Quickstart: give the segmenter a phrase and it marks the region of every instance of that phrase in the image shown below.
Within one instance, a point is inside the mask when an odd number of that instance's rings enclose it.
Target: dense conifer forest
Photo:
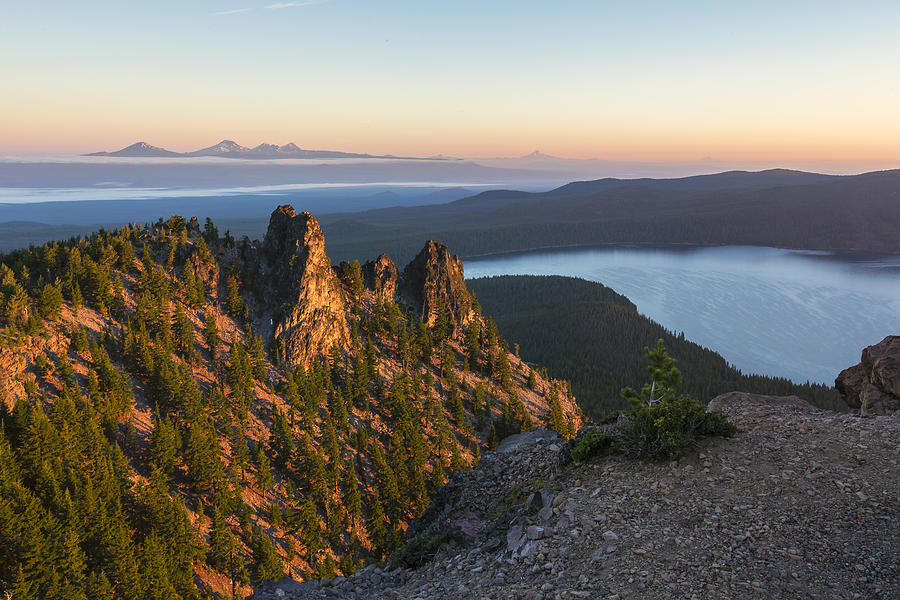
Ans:
[[[542,378],[510,352],[495,325],[472,298],[472,319],[464,328],[442,309],[429,327],[412,311],[365,288],[358,261],[338,268],[350,326],[350,342],[305,365],[283,363],[281,349],[267,346],[253,325],[264,321],[254,290],[245,288],[242,260],[253,244],[219,232],[209,219],[203,228],[178,216],[146,226],[132,226],[0,255],[0,590],[16,600],[99,598],[156,599],[239,595],[260,578],[334,576],[385,556],[402,542],[405,525],[427,507],[431,492],[457,470],[469,468],[504,435],[546,423],[570,437],[579,423],[567,383]]]
[[[824,408],[846,410],[846,406],[833,388],[817,384],[796,384],[786,379],[744,374],[733,368],[718,354],[669,331],[639,313],[627,298],[600,284],[579,279],[557,276],[500,276],[467,281],[467,285],[477,296],[485,311],[492,315],[504,336],[519,347],[521,354],[547,368],[552,375],[569,379],[579,404],[588,415],[597,418],[610,411],[627,408],[627,402],[619,395],[622,389],[646,377],[644,347],[654,348],[658,339],[662,339],[684,376],[683,391],[705,403],[720,393],[735,391],[776,395],[796,395]]]

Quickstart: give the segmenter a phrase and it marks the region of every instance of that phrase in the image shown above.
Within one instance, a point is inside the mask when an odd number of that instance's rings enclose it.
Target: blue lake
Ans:
[[[880,256],[756,247],[658,248],[620,247],[545,250],[469,259],[465,261],[466,278],[508,274],[565,275],[600,282],[629,297],[641,313],[671,330],[684,333],[688,339],[715,350],[743,372],[786,377],[796,382],[812,381],[831,384],[839,371],[859,361],[861,350],[891,334],[900,334],[900,256]]]

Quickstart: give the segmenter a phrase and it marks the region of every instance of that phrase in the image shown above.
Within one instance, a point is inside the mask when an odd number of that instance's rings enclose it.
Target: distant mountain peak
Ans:
[[[97,152],[84,155],[87,156],[155,157],[182,157],[186,158],[201,157],[216,157],[258,159],[272,159],[289,158],[312,159],[357,158],[412,158],[387,155],[376,156],[367,154],[325,150],[306,150],[291,142],[282,146],[264,142],[253,148],[245,147],[230,139],[225,139],[217,144],[191,152],[175,152],[153,146],[142,141],[136,143],[115,152]]]
[[[520,158],[527,159],[556,159],[559,157],[552,156],[544,153],[539,150],[536,150],[531,153]]]
[[[140,141],[114,152],[99,152],[88,154],[88,156],[135,157],[171,157],[180,156],[182,154],[153,146],[143,141]]]

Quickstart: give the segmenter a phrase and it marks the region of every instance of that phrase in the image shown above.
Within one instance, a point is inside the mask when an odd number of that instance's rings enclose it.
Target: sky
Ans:
[[[139,140],[178,151],[195,150],[227,138],[245,145],[294,142],[304,148],[405,155],[518,156],[537,150],[556,156],[615,160],[678,161],[714,160],[779,163],[814,162],[900,166],[900,2],[736,1],[460,0],[324,0],[320,1],[210,0],[136,2],[128,0],[0,0],[0,153],[58,153],[115,150]]]

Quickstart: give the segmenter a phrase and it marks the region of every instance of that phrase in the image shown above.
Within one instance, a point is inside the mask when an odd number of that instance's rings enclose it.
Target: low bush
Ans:
[[[643,387],[639,392],[627,387],[622,392],[622,396],[628,400],[632,407],[627,424],[616,429],[592,430],[585,434],[572,451],[573,458],[578,461],[620,452],[626,455],[659,460],[679,458],[688,452],[702,437],[713,436],[732,437],[739,429],[721,412],[709,411],[705,405],[686,395],[677,395],[681,385],[681,374],[675,366],[675,360],[668,356],[663,341],[659,339],[656,350],[644,349],[649,361],[648,371],[651,376],[651,382]],[[619,414],[610,415],[603,422],[609,424],[616,423]]]
[[[392,566],[398,566],[411,569],[420,566],[429,560],[434,556],[441,545],[448,541],[448,536],[442,533],[431,535],[420,535],[410,540],[391,555],[389,562]]]
[[[627,455],[653,459],[673,459],[683,456],[699,439],[709,436],[731,437],[739,430],[723,413],[709,411],[706,406],[690,397],[682,395],[671,399],[666,398],[657,402],[650,406],[637,406],[630,416],[629,424],[621,430],[621,451]]]
[[[598,456],[607,456],[615,453],[619,451],[621,447],[621,441],[617,432],[613,430],[604,430],[594,429],[585,433],[571,451],[572,456],[575,461],[582,462]]]

